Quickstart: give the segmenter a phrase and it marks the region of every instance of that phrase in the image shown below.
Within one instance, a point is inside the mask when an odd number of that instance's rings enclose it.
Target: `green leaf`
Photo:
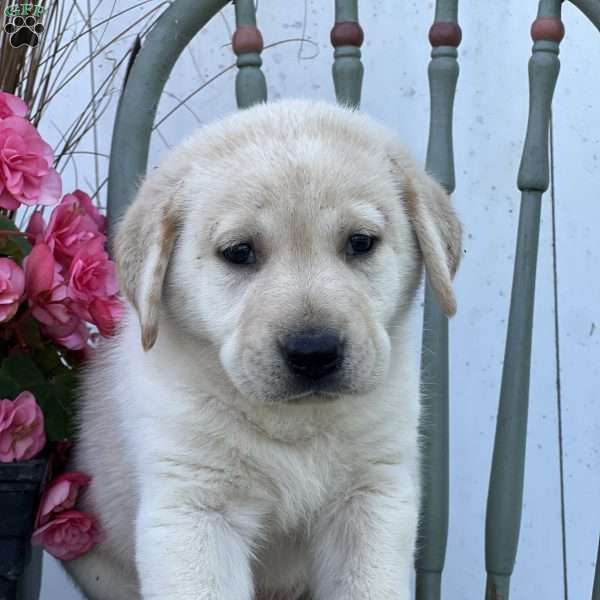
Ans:
[[[70,414],[64,407],[62,399],[58,395],[56,386],[49,382],[33,385],[28,388],[36,399],[44,415],[46,435],[49,441],[59,441],[69,438],[70,434]]]
[[[2,362],[0,370],[0,398],[14,399],[21,392],[27,390],[33,394],[44,415],[46,435],[49,441],[58,441],[71,438],[73,405],[77,381],[76,372],[62,362],[56,348],[49,346],[30,355],[22,353],[6,357]]]
[[[29,354],[15,354],[5,358],[2,362],[2,371],[21,385],[26,389],[31,385],[45,382],[45,377]]]
[[[75,373],[71,371],[66,371],[52,378],[52,380],[57,398],[65,411],[69,416],[73,414],[73,407],[77,385],[78,382]]]
[[[25,320],[20,322],[19,328],[28,347],[35,350],[42,349],[43,345],[38,322],[32,318],[26,318]],[[37,365],[39,364],[38,355],[40,353],[34,353],[34,359]]]
[[[9,351],[12,346],[10,342],[10,337],[0,337],[0,363],[2,358],[8,355]],[[3,335],[7,335],[6,329],[2,333]]]
[[[0,399],[13,399],[20,393],[21,389],[20,385],[11,377],[3,371],[0,371]]]
[[[0,234],[0,253],[13,257],[20,261],[31,251],[31,245],[25,236],[20,235]],[[0,229],[18,232],[20,231],[13,221],[4,216],[0,216]]]
[[[12,237],[8,237],[4,235],[0,235],[0,254],[7,257],[11,258],[17,262],[17,263],[21,264],[25,256],[25,254],[22,249],[15,241],[16,238]]]
[[[47,379],[48,379],[65,367],[61,362],[59,353],[58,353],[53,345],[46,345],[39,349],[35,350],[32,354],[33,359],[38,367],[43,373]]]

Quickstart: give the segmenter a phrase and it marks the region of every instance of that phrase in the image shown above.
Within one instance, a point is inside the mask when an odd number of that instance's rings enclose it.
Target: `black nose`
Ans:
[[[332,373],[338,369],[342,361],[342,345],[339,337],[335,332],[320,330],[308,330],[289,335],[283,338],[280,345],[290,371],[296,375],[312,380],[318,380]]]

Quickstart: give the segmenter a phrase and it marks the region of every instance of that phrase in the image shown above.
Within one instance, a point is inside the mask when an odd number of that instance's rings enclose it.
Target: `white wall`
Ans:
[[[455,123],[456,204],[464,225],[466,255],[456,282],[460,309],[451,326],[451,484],[449,545],[444,580],[445,598],[477,598],[483,596],[485,503],[505,338],[519,204],[516,178],[527,115],[527,66],[531,45],[529,29],[537,3],[512,0],[499,3],[462,3],[460,17],[464,40],[459,50],[461,72],[457,89]],[[566,538],[569,597],[579,599],[590,598],[594,563],[600,525],[600,406],[598,401],[600,353],[600,243],[594,229],[600,221],[599,183],[600,163],[600,82],[597,65],[600,57],[600,35],[575,9],[565,2],[564,17],[567,35],[561,47],[562,70],[556,94],[553,119],[559,340],[561,369]],[[551,193],[544,195],[534,330],[528,450],[523,521],[512,598],[564,598],[561,540],[560,487],[553,281]],[[362,109],[387,123],[423,162],[426,148],[429,104],[426,72],[429,56],[427,32],[433,18],[433,2],[362,1],[361,21],[365,32],[363,51],[365,73]],[[330,71],[332,56],[328,35],[333,21],[333,2],[286,3],[260,0],[259,21],[266,44],[305,35],[317,45],[289,42],[263,51],[270,98],[298,96],[334,100]],[[231,6],[198,35],[178,64],[166,89],[181,98],[232,61],[229,32],[234,26]],[[199,93],[161,126],[152,143],[151,163],[198,125],[234,110],[233,70]],[[73,600],[78,597],[51,559],[46,561],[42,600]],[[66,94],[64,102],[74,106],[87,91],[87,80],[80,81]],[[100,145],[108,152],[112,113],[107,115],[100,134]],[[176,100],[165,95],[158,113],[165,114]],[[79,185],[87,164],[84,157],[78,163]]]

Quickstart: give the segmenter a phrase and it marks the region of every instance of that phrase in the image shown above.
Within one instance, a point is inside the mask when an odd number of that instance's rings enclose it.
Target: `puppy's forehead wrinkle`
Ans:
[[[253,135],[245,131],[241,143],[232,143],[228,152],[215,154],[210,151],[211,135],[200,133],[194,140],[200,149],[205,148],[202,158],[195,161],[187,178],[188,196],[201,198],[208,189],[212,198],[218,196],[235,206],[251,205],[257,210],[273,202],[278,202],[294,191],[303,190],[306,196],[326,200],[327,194],[336,193],[328,204],[335,204],[336,197],[372,195],[382,189],[382,183],[388,188],[392,181],[392,175],[387,182],[382,182],[382,164],[387,160],[385,150],[380,140],[371,140],[371,145],[350,143],[344,133],[338,138],[327,129],[313,132],[301,130],[297,136],[286,137],[267,126]],[[234,128],[227,127],[228,136],[235,140],[237,134]]]
[[[282,239],[288,239],[292,233],[299,242],[308,242],[308,234],[332,236],[341,230],[366,225],[368,229],[383,229],[389,224],[398,204],[397,192],[392,182],[365,174],[365,169],[361,168],[358,175],[353,172],[352,165],[345,165],[335,160],[330,164],[323,165],[321,161],[311,158],[312,164],[303,161],[299,164],[288,160],[283,168],[278,165],[279,158],[275,156],[267,173],[249,172],[246,177],[238,170],[235,178],[223,172],[216,187],[220,188],[217,196],[211,199],[211,205],[199,205],[197,209],[206,224],[207,237],[211,242],[229,230],[263,231],[268,238],[270,233],[277,232]],[[239,180],[254,182],[247,185],[239,185]]]

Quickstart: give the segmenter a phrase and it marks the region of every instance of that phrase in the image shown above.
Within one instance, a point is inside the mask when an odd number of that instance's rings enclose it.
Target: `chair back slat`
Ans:
[[[572,3],[580,9],[600,32],[600,2],[597,0],[571,0]]]
[[[221,9],[227,4],[229,0],[176,0],[161,15],[150,31],[133,63],[119,101],[112,138],[108,180],[108,193],[107,209],[110,232],[135,196],[140,179],[146,172],[151,134],[160,97],[167,80],[178,57],[197,32]]]
[[[448,320],[440,309],[430,286],[426,281],[421,363],[421,382],[425,393],[422,398],[424,420],[421,428],[422,446],[422,496],[416,564],[416,600],[439,600],[441,596],[441,578],[445,560],[448,526],[449,432]],[[429,33],[432,50],[428,72],[430,89],[430,119],[426,169],[449,193],[453,192],[455,183],[452,136],[454,99],[459,70],[457,59],[457,48],[461,40],[461,31],[457,21],[457,0],[437,0],[435,20]]]
[[[522,193],[508,325],[487,504],[485,548],[487,577],[485,600],[508,599],[511,575],[515,564],[522,511],[525,457],[527,430],[533,315],[537,258],[540,224],[541,199],[549,184],[548,134],[552,99],[559,71],[559,45],[564,33],[561,17],[561,0],[540,0],[537,18],[532,27],[533,50],[529,65],[529,114],[526,137],[518,177],[518,187]]]
[[[361,60],[361,53],[360,48],[363,42],[364,37],[362,29],[358,21],[358,0],[335,0],[335,23],[331,31],[331,42],[334,48],[334,60],[332,72],[337,101],[342,104],[358,108],[360,102],[364,69]]]
[[[237,57],[238,70],[235,87],[238,108],[245,108],[257,103],[266,102],[267,98],[267,90],[265,77],[261,69],[262,63],[261,53],[263,49],[263,41],[261,33],[257,27],[254,0],[236,0],[235,6],[236,29],[232,42],[233,50]]]

